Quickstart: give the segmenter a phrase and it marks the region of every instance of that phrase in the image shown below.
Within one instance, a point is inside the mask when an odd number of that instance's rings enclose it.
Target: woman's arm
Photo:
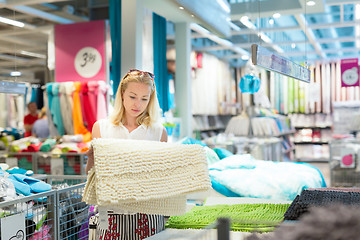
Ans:
[[[163,130],[162,135],[160,141],[163,142],[167,142],[168,138],[167,132],[165,127],[163,127]]]
[[[91,145],[89,149],[86,153],[86,154],[88,158],[87,163],[85,169],[86,175],[90,169],[94,166],[94,162],[93,149]],[[96,138],[100,138],[100,132],[99,123],[97,122],[95,122],[92,129],[92,139]]]

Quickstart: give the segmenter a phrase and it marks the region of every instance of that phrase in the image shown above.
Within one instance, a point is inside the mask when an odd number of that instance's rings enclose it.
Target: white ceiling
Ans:
[[[214,35],[203,35],[200,25],[192,25],[192,44],[194,50],[208,52],[230,62],[234,66],[239,66],[245,64],[244,55],[250,53],[251,44],[257,43],[281,54],[297,62],[305,61],[311,62],[319,60],[330,61],[336,59],[358,57],[360,52],[360,27],[360,23],[355,12],[356,4],[360,4],[360,0],[314,0],[317,4],[312,7],[306,5],[307,0],[228,0],[231,7],[231,35],[224,39]],[[24,27],[16,27],[6,24],[0,23],[0,79],[8,78],[10,73],[15,70],[23,72],[23,80],[30,80],[36,78],[36,72],[44,72],[46,59],[48,34],[54,24],[72,23],[91,20],[92,10],[96,13],[108,8],[108,0],[0,0],[0,16],[25,23]],[[157,9],[157,12],[173,21],[181,21],[182,17],[190,22],[192,13],[179,10],[177,0],[143,0],[146,7]],[[168,43],[171,47],[173,33],[169,27]],[[249,25],[245,25],[240,19],[244,16],[248,16]],[[275,12],[281,13],[281,17],[276,20],[272,17]],[[272,24],[268,23],[271,18],[275,22]],[[181,18],[177,20],[172,18],[176,16]],[[260,41],[259,34],[263,36]]]

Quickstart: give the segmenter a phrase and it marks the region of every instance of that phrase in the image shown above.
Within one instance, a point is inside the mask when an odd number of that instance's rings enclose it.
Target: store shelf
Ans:
[[[303,128],[307,129],[305,128],[318,129],[331,129],[332,126],[294,126],[295,129],[305,129]]]
[[[277,135],[274,136],[276,137],[281,137],[282,136],[294,134],[296,131],[297,130],[291,130],[289,131],[283,132]]]
[[[329,158],[325,158],[325,157],[323,158],[297,158],[296,161],[299,162],[329,162]]]
[[[225,131],[225,127],[209,127],[211,128],[201,129],[195,129],[192,131],[198,131],[202,132],[211,131]]]
[[[295,141],[292,143],[297,144],[309,144],[318,145],[329,144],[329,142],[327,141],[303,141],[299,142]]]

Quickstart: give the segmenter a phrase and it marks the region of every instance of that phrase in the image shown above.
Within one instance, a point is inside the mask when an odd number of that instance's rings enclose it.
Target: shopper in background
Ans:
[[[50,134],[48,121],[46,113],[46,107],[42,108],[38,116],[38,120],[35,121],[32,130],[32,135],[39,138],[48,138]]]
[[[34,122],[38,119],[37,109],[37,105],[35,102],[31,102],[27,104],[28,112],[29,112],[24,118],[24,124],[25,132],[24,137],[28,137],[32,135],[32,130]]]
[[[160,110],[155,87],[154,76],[152,73],[132,69],[123,77],[118,88],[116,95],[113,114],[107,119],[103,119],[96,122],[92,129],[92,138],[115,138],[145,140],[160,141],[167,142],[167,132],[160,122],[158,122]],[[108,213],[109,225],[108,229],[102,229],[97,225],[97,239],[142,239],[164,230],[164,216],[138,213],[129,213],[120,209],[112,209],[114,213]],[[86,167],[86,173],[94,166],[93,151],[91,147],[88,153],[88,159]]]

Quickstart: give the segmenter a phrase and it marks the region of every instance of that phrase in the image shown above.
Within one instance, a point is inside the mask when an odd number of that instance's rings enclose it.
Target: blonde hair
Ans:
[[[110,117],[110,121],[115,125],[119,125],[121,121],[121,123],[125,124],[125,109],[123,104],[123,100],[122,98],[124,93],[127,88],[129,83],[133,82],[138,83],[143,83],[149,85],[151,90],[149,102],[144,112],[137,117],[136,122],[139,125],[143,124],[147,126],[151,126],[154,123],[158,121],[159,117],[159,113],[160,109],[157,97],[156,89],[154,79],[150,73],[137,70],[133,70],[135,71],[128,72],[122,79],[120,83],[116,94],[114,106],[114,110]]]

